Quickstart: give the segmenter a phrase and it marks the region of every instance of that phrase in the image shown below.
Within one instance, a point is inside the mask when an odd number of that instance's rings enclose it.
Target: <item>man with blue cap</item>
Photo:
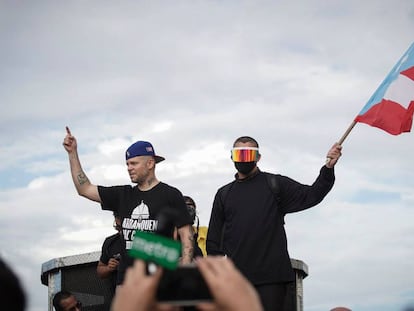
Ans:
[[[157,232],[158,222],[157,216],[167,211],[169,215],[173,215],[171,221],[178,231],[182,245],[181,263],[190,263],[193,256],[193,239],[192,220],[188,212],[183,196],[179,190],[165,183],[161,182],[156,178],[155,171],[156,164],[166,159],[156,154],[151,143],[146,141],[137,141],[126,150],[125,156],[127,168],[131,181],[135,186],[127,185],[106,187],[92,184],[82,169],[78,155],[76,138],[72,135],[68,127],[66,127],[67,133],[62,144],[68,153],[72,178],[78,194],[101,204],[102,209],[113,211],[121,218],[122,236],[125,243],[125,248],[121,254],[121,259],[118,271],[117,284],[122,284],[126,268],[133,264],[133,258],[127,255],[127,250],[131,248],[133,238],[135,231]],[[173,233],[172,229],[171,238]]]

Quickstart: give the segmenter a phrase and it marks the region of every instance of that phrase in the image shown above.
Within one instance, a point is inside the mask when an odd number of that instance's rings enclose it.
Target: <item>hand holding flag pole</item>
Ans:
[[[354,120],[351,124],[340,139],[332,148],[335,148],[333,147],[338,146],[339,148],[339,152],[340,152],[342,148],[342,144],[346,138],[352,130],[356,123]],[[330,157],[330,152],[333,150],[331,149],[328,153],[325,164],[328,167],[333,167],[336,163],[337,160],[332,164],[333,157],[331,155]]]
[[[410,132],[412,126],[414,110],[414,42],[403,55],[374,93],[363,108],[356,117],[338,142],[341,146],[357,122],[365,123],[371,126],[379,128],[393,135],[398,135],[404,132]],[[327,163],[331,160],[328,156]]]

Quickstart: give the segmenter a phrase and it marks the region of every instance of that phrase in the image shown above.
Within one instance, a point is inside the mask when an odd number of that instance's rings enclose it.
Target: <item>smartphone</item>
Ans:
[[[212,302],[212,297],[210,291],[204,279],[195,264],[190,264],[186,265],[180,266],[175,270],[164,269],[157,291],[157,301],[174,305],[183,306],[193,306],[201,302]]]

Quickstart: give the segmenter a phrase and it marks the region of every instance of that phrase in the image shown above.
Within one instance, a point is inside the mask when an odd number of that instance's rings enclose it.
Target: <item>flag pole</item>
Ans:
[[[356,124],[357,122],[354,120],[350,125],[343,135],[338,142],[339,145],[342,145],[344,141],[350,133]]]

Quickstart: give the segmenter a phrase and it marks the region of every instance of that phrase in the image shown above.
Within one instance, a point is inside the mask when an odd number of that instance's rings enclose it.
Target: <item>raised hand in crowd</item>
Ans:
[[[243,275],[239,272],[230,259],[220,256],[209,256],[202,258],[196,258],[197,265],[209,288],[214,299],[214,303],[204,303],[197,305],[197,309],[204,311],[220,310],[221,311],[262,311],[263,309],[258,295],[254,288]]]
[[[174,306],[163,304],[158,304],[155,297],[157,288],[162,274],[162,268],[158,268],[153,274],[146,274],[145,262],[140,260],[135,260],[134,265],[128,268],[125,277],[124,283],[118,286],[111,307],[111,311],[175,311],[180,309]]]

